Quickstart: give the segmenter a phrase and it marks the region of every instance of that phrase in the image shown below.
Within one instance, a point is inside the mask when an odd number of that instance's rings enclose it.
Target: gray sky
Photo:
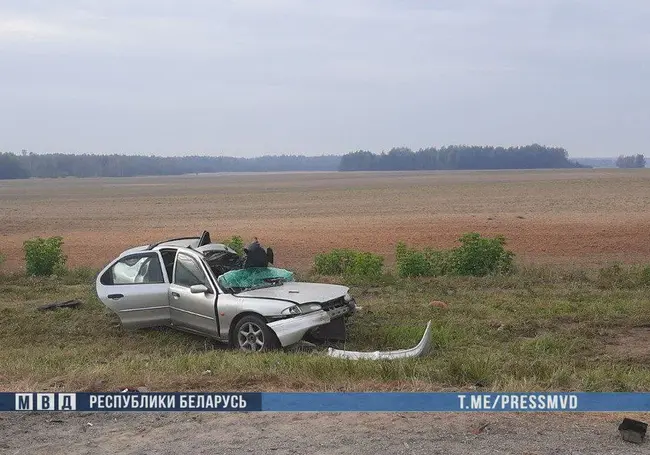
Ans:
[[[456,144],[522,145],[534,142],[568,148],[571,156],[615,156],[621,153],[646,153],[650,132],[650,6],[649,0],[63,0],[0,0],[0,151],[115,153],[172,155],[193,154],[248,156],[267,154],[340,154],[362,148],[377,152],[396,146],[420,147]]]

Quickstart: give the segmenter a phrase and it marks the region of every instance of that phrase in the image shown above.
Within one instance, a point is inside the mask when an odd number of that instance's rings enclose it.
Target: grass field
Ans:
[[[545,390],[650,390],[650,284],[632,264],[621,270],[606,268],[614,259],[633,264],[650,264],[649,171],[576,170],[566,171],[351,174],[330,173],[204,176],[124,179],[67,179],[0,183],[1,251],[8,257],[0,275],[0,384],[3,390],[114,390],[125,387],[147,387],[152,390],[427,390],[458,389]],[[232,352],[208,340],[167,330],[124,331],[93,294],[93,270],[78,269],[61,278],[31,279],[22,275],[22,241],[34,235],[63,235],[70,265],[98,267],[129,246],[171,236],[198,234],[205,227],[217,239],[239,233],[246,238],[255,235],[274,248],[280,266],[296,269],[307,279],[321,280],[308,272],[315,253],[337,247],[352,247],[388,255],[389,262],[397,242],[447,248],[465,231],[505,235],[520,267],[515,275],[478,278],[447,277],[409,280],[388,276],[374,282],[352,284],[352,290],[363,310],[351,320],[348,348],[369,350],[410,347],[420,339],[427,320],[433,320],[435,351],[427,358],[388,362],[332,360],[317,353],[274,353],[247,356]],[[79,297],[84,303],[79,308],[46,312],[35,310],[42,303]],[[429,304],[436,299],[450,304],[445,310]]]
[[[4,276],[0,289],[0,341],[0,382],[3,390],[65,389],[70,390],[115,390],[125,387],[146,387],[152,390],[427,390],[457,389],[540,390],[650,390],[650,303],[647,286],[617,287],[613,282],[576,273],[559,273],[547,268],[529,268],[513,276],[477,278],[396,279],[352,287],[363,309],[351,320],[348,348],[369,350],[412,347],[420,338],[427,320],[433,320],[434,353],[424,358],[395,361],[354,361],[328,358],[319,353],[273,353],[245,356],[203,338],[169,330],[145,330],[127,333],[96,298],[88,276],[79,275],[56,280]],[[85,303],[76,309],[41,312],[35,308],[44,302],[78,297]],[[443,300],[450,306],[445,309],[430,305],[431,300]]]

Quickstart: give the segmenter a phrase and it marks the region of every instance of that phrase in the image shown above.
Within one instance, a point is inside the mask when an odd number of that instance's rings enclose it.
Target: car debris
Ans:
[[[127,330],[165,326],[215,339],[245,352],[253,352],[292,347],[302,341],[315,342],[346,341],[346,320],[357,312],[356,302],[345,285],[301,282],[295,280],[293,272],[273,266],[274,254],[272,248],[263,248],[257,238],[245,248],[242,256],[226,245],[212,242],[208,230],[197,237],[183,237],[131,248],[123,252],[102,269],[96,279],[96,292],[101,302],[118,316],[122,327]],[[327,355],[352,358],[398,358],[424,355],[430,348],[430,322],[422,340],[416,347],[408,350],[368,353],[358,353],[330,349]]]
[[[643,422],[628,418],[624,418],[618,428],[621,438],[625,441],[640,444],[643,442],[645,435],[647,430],[648,424]]]
[[[39,311],[52,310],[59,308],[74,308],[78,306],[82,303],[80,300],[75,299],[62,302],[55,302],[40,306],[37,308]]]
[[[432,346],[432,341],[431,320],[427,324],[425,331],[421,340],[415,347],[408,349],[389,351],[383,351],[365,352],[341,350],[330,348],[328,350],[327,355],[332,357],[356,360],[361,359],[381,360],[388,359],[395,359],[413,357],[420,357],[429,353]]]

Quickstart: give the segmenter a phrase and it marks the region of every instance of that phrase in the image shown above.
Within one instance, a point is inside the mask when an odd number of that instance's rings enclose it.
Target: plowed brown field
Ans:
[[[307,269],[315,253],[338,247],[351,247],[385,254],[391,262],[396,241],[436,247],[451,247],[463,232],[475,231],[488,235],[502,233],[521,261],[589,265],[599,265],[615,260],[626,262],[650,262],[650,170],[595,170],[533,171],[230,174],[167,177],[69,179],[0,181],[0,250],[7,258],[4,269],[23,267],[21,243],[32,236],[63,235],[70,265],[100,266],[128,247],[176,236],[197,235],[204,229],[210,230],[214,241],[237,233],[248,240],[257,235],[263,244],[274,247],[278,266]]]

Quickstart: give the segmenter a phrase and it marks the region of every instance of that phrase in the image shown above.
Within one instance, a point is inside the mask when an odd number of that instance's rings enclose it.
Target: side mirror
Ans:
[[[205,285],[201,284],[197,284],[190,287],[190,292],[193,294],[208,293],[212,293]]]
[[[273,264],[274,260],[274,255],[273,251],[269,246],[266,251],[267,261],[268,263]]]

